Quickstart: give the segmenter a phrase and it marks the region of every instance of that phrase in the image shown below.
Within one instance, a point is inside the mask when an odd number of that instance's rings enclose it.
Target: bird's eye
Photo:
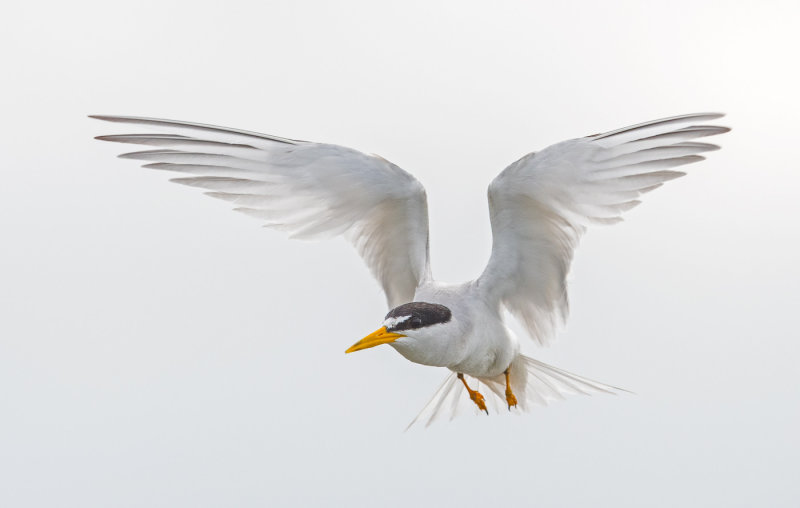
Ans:
[[[411,327],[414,328],[418,328],[422,326],[422,322],[421,318],[417,317],[413,317],[410,322]]]

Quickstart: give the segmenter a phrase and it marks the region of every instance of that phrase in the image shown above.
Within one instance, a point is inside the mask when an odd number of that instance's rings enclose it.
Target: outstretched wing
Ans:
[[[673,168],[705,159],[699,153],[719,149],[716,145],[691,140],[727,132],[729,128],[699,124],[724,116],[717,113],[700,113],[661,119],[605,133],[558,143],[539,152],[526,155],[502,171],[489,186],[488,195],[493,238],[492,253],[488,264],[477,283],[488,300],[501,303],[526,327],[532,337],[544,346],[568,313],[566,278],[575,249],[586,227],[593,223],[611,224],[622,220],[621,214],[639,204],[639,196],[685,174]]]
[[[315,238],[342,234],[353,243],[384,290],[390,308],[411,301],[418,284],[429,277],[427,201],[424,188],[413,176],[383,158],[336,145],[300,141],[250,132],[194,123],[136,117],[114,116],[91,116],[97,119],[154,129],[158,133],[99,136],[100,140],[153,146],[157,149],[121,154],[121,158],[149,161],[144,167],[186,174],[170,181],[208,190],[206,194],[236,204],[235,210],[265,221],[267,226],[287,231],[295,238]]]

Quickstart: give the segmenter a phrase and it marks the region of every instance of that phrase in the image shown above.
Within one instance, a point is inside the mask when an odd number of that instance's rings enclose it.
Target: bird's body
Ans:
[[[236,210],[267,222],[266,226],[287,231],[294,237],[311,238],[342,235],[352,242],[384,290],[390,310],[380,328],[352,346],[347,353],[388,343],[410,361],[453,371],[415,421],[432,422],[438,415],[456,413],[462,400],[461,385],[480,409],[494,402],[524,410],[571,393],[616,392],[616,388],[583,378],[522,355],[517,337],[507,327],[503,316],[509,312],[535,341],[545,346],[568,314],[566,279],[576,246],[588,225],[618,223],[623,213],[639,204],[639,197],[684,174],[672,168],[704,159],[698,154],[720,148],[694,139],[728,132],[726,128],[698,123],[723,116],[716,113],[702,113],[666,118],[556,144],[523,157],[507,167],[489,184],[488,197],[493,236],[492,254],[483,273],[472,281],[454,285],[434,281],[429,264],[427,202],[424,187],[411,175],[385,159],[336,145],[309,142],[201,124],[136,117],[96,116],[102,120],[157,129],[159,133],[101,136],[97,139],[158,147],[154,149],[124,154],[120,157],[148,161],[145,167],[188,174],[172,181],[208,190],[207,195],[237,204]],[[469,386],[467,378],[474,378],[495,394],[487,399]]]
[[[447,284],[431,281],[420,286],[415,293],[414,301],[431,303],[443,305],[451,309],[453,316],[452,320],[440,326],[448,330],[434,329],[429,340],[423,341],[424,346],[420,348],[420,342],[405,343],[401,340],[390,343],[396,350],[410,361],[426,365],[442,367],[478,378],[492,378],[502,375],[519,353],[519,342],[503,321],[500,309],[492,305],[480,296],[480,290],[474,281],[460,284]]]

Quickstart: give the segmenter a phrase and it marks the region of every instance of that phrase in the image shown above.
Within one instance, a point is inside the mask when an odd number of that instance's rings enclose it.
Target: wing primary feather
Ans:
[[[683,171],[663,170],[661,171],[649,172],[645,173],[623,176],[611,180],[614,182],[619,182],[624,183],[627,188],[631,187],[642,193],[648,192],[668,181],[687,175]]]
[[[251,169],[233,168],[228,166],[201,164],[188,164],[166,163],[158,162],[160,163],[151,163],[142,165],[143,168],[192,174],[199,176],[232,176],[237,175],[249,178],[257,178],[261,176],[259,172]]]
[[[698,125],[686,127],[663,133],[650,136],[627,142],[629,144],[634,144],[639,142],[654,141],[658,141],[662,142],[668,141],[674,138],[687,139],[692,139],[711,136],[718,135],[730,132],[731,128],[720,126]]]
[[[643,161],[664,159],[696,154],[705,152],[718,150],[719,146],[706,143],[696,143],[685,142],[664,146],[660,146],[647,148],[631,152],[626,150],[619,154],[617,150],[610,150],[597,157],[609,157],[597,159],[598,164],[602,163],[606,166],[617,165],[625,165]]]
[[[243,130],[226,128],[205,124],[181,121],[131,116],[101,115],[88,115],[91,118],[109,122],[130,124],[137,125],[170,127],[226,134],[233,134],[239,136],[272,141],[288,144],[296,144],[303,143],[303,141],[296,140],[249,131]]]
[[[145,160],[158,160],[159,156],[166,155],[182,154],[187,153],[178,150],[162,149],[156,150],[148,150],[131,152],[119,154],[117,157],[122,159]]]
[[[623,154],[635,152],[651,148],[662,147],[689,141],[694,139],[722,134],[731,130],[727,127],[707,126],[696,126],[676,130],[643,138],[635,141],[629,141],[611,148],[605,156],[607,158],[612,158]]]
[[[148,150],[125,153],[118,155],[119,158],[146,161],[152,161],[164,163],[193,164],[206,164],[223,166],[241,169],[251,169],[257,171],[263,169],[263,161],[224,154],[207,153],[199,152],[187,152],[179,150],[160,149],[158,150]]]
[[[218,141],[199,139],[187,136],[168,134],[129,134],[125,135],[108,135],[95,137],[96,140],[129,144],[134,144],[156,146],[194,146],[228,148],[237,148],[253,150],[258,150],[257,148],[247,144],[239,143],[230,143]]]
[[[607,132],[591,136],[590,137],[595,140],[599,140],[626,133],[657,127],[662,127],[675,124],[684,123],[688,121],[702,121],[718,119],[725,115],[722,113],[699,113],[693,114],[682,115],[646,122]]]
[[[689,155],[686,156],[652,160],[626,165],[615,166],[599,169],[593,173],[591,178],[596,180],[618,175],[621,176],[650,172],[684,165],[705,160],[705,157],[698,155]]]
[[[175,134],[154,134],[132,134],[110,135],[101,135],[94,138],[95,139],[103,141],[138,144],[146,144],[143,142],[150,140],[175,141],[182,141],[193,140],[196,138]]]
[[[264,182],[231,177],[188,177],[174,178],[169,181],[183,185],[217,191],[236,192],[250,192],[264,188]]]

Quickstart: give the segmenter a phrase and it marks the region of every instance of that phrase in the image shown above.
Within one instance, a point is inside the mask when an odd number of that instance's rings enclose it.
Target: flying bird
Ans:
[[[455,414],[461,401],[469,399],[477,410],[488,412],[489,406],[522,410],[576,393],[616,392],[620,389],[561,370],[521,354],[519,340],[503,322],[506,311],[516,318],[533,341],[547,345],[569,313],[566,280],[575,249],[588,225],[619,223],[622,214],[640,204],[639,197],[686,173],[674,168],[703,160],[702,153],[719,149],[717,145],[694,140],[727,132],[729,128],[705,124],[724,116],[719,113],[697,113],[655,120],[599,134],[565,141],[526,155],[504,169],[488,186],[488,201],[493,240],[489,263],[476,279],[458,284],[441,283],[433,279],[429,262],[427,199],[423,185],[412,175],[382,157],[338,145],[310,142],[203,124],[140,117],[92,115],[96,119],[149,129],[154,133],[98,136],[100,140],[156,147],[152,149],[121,154],[121,158],[145,161],[144,167],[184,174],[170,181],[207,190],[207,195],[235,204],[236,209],[296,238],[343,236],[353,244],[384,291],[389,311],[377,330],[345,350],[349,353],[387,344],[411,362],[450,369],[451,373],[414,421],[429,424],[440,415]]]

